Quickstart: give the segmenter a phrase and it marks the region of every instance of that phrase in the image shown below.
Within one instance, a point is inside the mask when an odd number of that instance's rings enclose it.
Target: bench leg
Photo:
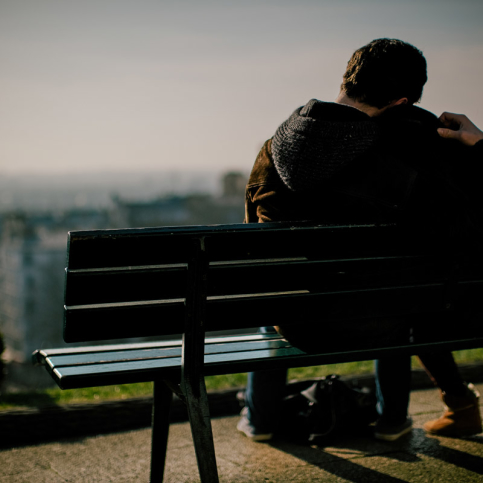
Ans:
[[[200,478],[202,483],[219,483],[211,422],[209,413],[208,400],[204,378],[198,381],[200,387],[192,388],[189,383],[185,385],[187,407],[195,450],[197,459]]]
[[[201,482],[206,483],[218,483],[218,477],[213,437],[203,370],[204,360],[205,320],[207,289],[209,262],[205,244],[205,237],[201,236],[192,240],[193,244],[188,264],[187,290],[185,304],[185,329],[183,333],[181,388],[185,396]]]
[[[164,472],[167,448],[169,428],[169,416],[173,394],[170,388],[162,381],[154,381],[154,395],[152,419],[152,443],[151,466],[151,475],[150,479],[151,483],[159,483],[163,481]]]

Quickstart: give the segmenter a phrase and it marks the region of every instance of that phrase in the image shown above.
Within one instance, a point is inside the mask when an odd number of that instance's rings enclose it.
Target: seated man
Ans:
[[[323,223],[372,223],[395,222],[421,238],[430,235],[452,251],[469,238],[479,244],[480,217],[469,223],[467,213],[462,217],[467,201],[452,179],[451,156],[460,156],[438,136],[436,128],[442,126],[433,115],[412,105],[421,99],[423,87],[427,79],[425,58],[420,51],[411,45],[396,39],[377,39],[354,52],[348,64],[339,95],[334,104],[313,99],[295,111],[278,129],[273,137],[265,143],[257,158],[247,186],[245,222],[312,220]],[[391,357],[376,362],[376,376],[379,418],[374,436],[386,440],[394,440],[411,430],[412,422],[407,415],[410,386],[410,357]],[[286,370],[250,373],[246,394],[246,407],[237,428],[255,441],[270,439],[278,423],[280,402],[284,392]],[[437,359],[433,376],[442,390],[466,401],[473,409],[468,421],[464,421],[465,432],[474,434],[481,431],[481,420],[478,409],[478,394],[460,378],[451,354],[447,353]],[[326,336],[326,329],[322,323],[308,334],[298,332],[295,326],[275,328],[294,345],[315,352]],[[429,370],[432,359],[425,356],[424,364]]]

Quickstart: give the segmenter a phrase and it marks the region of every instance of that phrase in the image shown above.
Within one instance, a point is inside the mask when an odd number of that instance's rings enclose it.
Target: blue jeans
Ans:
[[[377,410],[382,419],[391,424],[399,424],[405,421],[409,403],[411,368],[411,356],[395,356],[381,359],[375,361]],[[245,403],[248,410],[247,416],[251,424],[260,432],[270,433],[275,430],[279,422],[281,410],[281,403],[285,394],[287,374],[287,369],[277,369],[273,370],[249,372],[245,397]],[[274,327],[264,327],[259,330],[263,333],[275,333]]]
[[[287,369],[276,369],[248,373],[247,385],[245,395],[245,405],[248,410],[247,418],[250,422],[259,432],[270,433],[274,431],[279,421],[282,401],[285,394],[287,375]],[[277,333],[273,327],[260,327],[260,333]]]
[[[411,357],[404,355],[398,356],[386,357],[375,361],[375,374],[377,405],[376,409],[382,420],[387,423],[397,425],[403,423],[406,419],[408,411],[411,385]]]

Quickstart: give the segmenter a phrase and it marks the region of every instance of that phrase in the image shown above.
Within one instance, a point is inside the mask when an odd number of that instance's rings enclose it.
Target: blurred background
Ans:
[[[314,98],[329,101],[336,99],[345,65],[354,50],[377,37],[399,38],[417,46],[427,56],[429,77],[420,106],[438,115],[445,110],[467,114],[481,129],[483,122],[481,87],[483,82],[483,2],[476,0],[447,1],[443,0],[297,0],[219,0],[0,0],[0,328],[6,348],[3,354],[12,387],[30,387],[41,383],[36,373],[30,373],[30,355],[33,349],[63,345],[61,333],[66,235],[67,230],[185,224],[233,223],[243,220],[244,186],[258,150],[295,108]]]

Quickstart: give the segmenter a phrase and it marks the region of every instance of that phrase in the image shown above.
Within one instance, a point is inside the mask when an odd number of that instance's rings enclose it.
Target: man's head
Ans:
[[[374,40],[368,44],[360,48],[353,53],[343,77],[341,89],[349,98],[355,101],[382,109],[401,99],[407,99],[407,103],[413,104],[419,101],[422,95],[423,87],[427,80],[426,61],[421,51],[409,44],[400,40],[383,38]]]

